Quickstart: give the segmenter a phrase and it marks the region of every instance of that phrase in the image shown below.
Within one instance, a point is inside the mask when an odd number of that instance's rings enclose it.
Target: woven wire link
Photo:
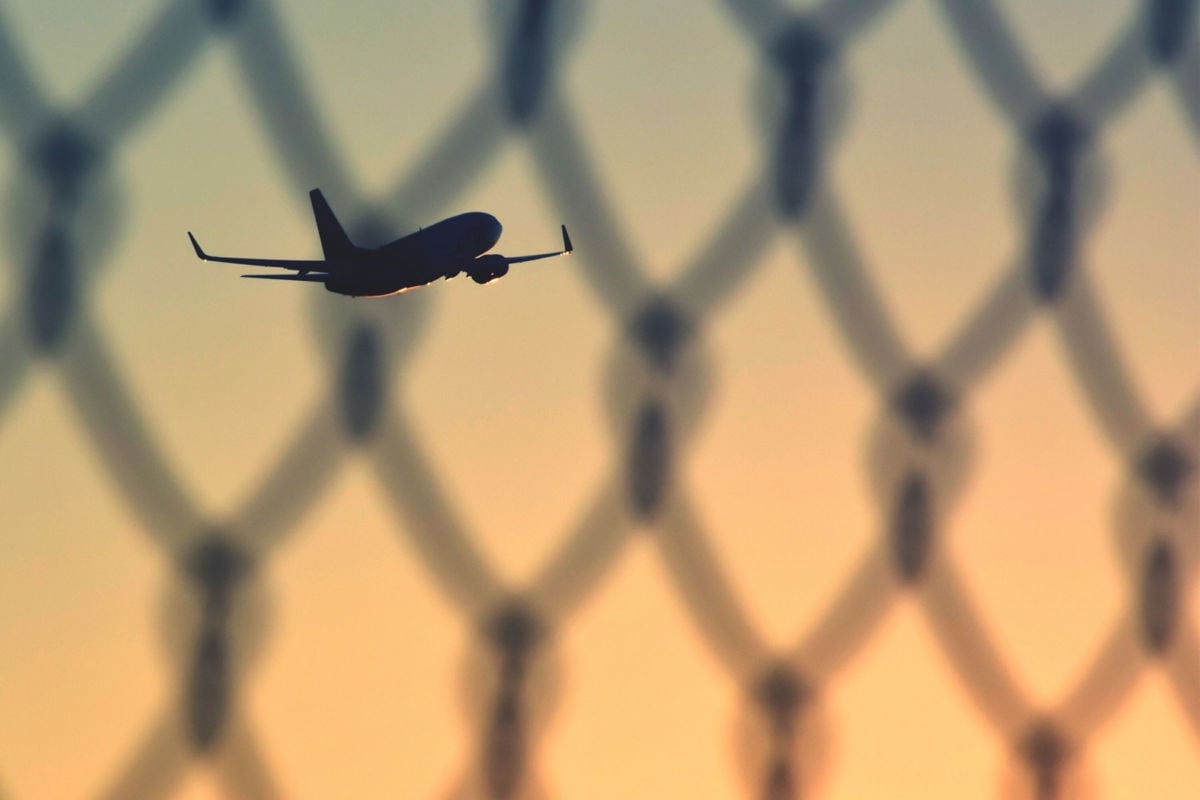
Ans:
[[[584,0],[509,0],[488,4],[494,66],[487,82],[469,95],[410,173],[378,197],[357,187],[306,85],[270,0],[166,0],[140,39],[82,101],[69,108],[53,103],[32,76],[0,14],[0,130],[21,157],[6,197],[5,256],[19,274],[14,300],[0,316],[0,414],[9,409],[36,367],[55,369],[89,440],[138,522],[175,570],[165,605],[188,624],[173,646],[181,688],[100,798],[169,798],[195,760],[208,758],[230,797],[281,797],[237,696],[263,639],[261,567],[297,528],[354,450],[368,460],[422,565],[475,633],[469,660],[479,677],[478,744],[456,783],[455,797],[515,798],[536,795],[539,736],[557,701],[557,637],[638,528],[649,528],[673,587],[718,662],[745,692],[736,753],[752,797],[811,797],[827,758],[822,695],[869,640],[900,596],[913,596],[952,670],[1011,758],[1012,773],[998,779],[1004,796],[1054,798],[1077,792],[1090,739],[1122,705],[1147,669],[1166,675],[1182,713],[1200,741],[1200,632],[1185,603],[1200,563],[1195,465],[1200,457],[1200,396],[1179,421],[1154,421],[1123,366],[1080,254],[1089,229],[1088,191],[1100,178],[1099,135],[1154,81],[1168,84],[1196,140],[1200,141],[1200,28],[1193,0],[1149,0],[1072,89],[1054,93],[1044,86],[993,0],[942,0],[937,7],[981,90],[1008,124],[1034,174],[1033,211],[1012,263],[939,353],[916,354],[888,311],[831,179],[845,58],[865,29],[898,1],[829,0],[801,13],[776,0],[723,0],[730,17],[757,49],[772,103],[761,171],[672,281],[656,284],[621,230],[559,77],[581,37]],[[480,552],[421,444],[409,407],[392,390],[430,323],[427,294],[401,297],[403,313],[314,293],[312,320],[328,373],[327,388],[241,507],[216,519],[197,503],[148,429],[89,304],[124,225],[117,154],[134,131],[169,102],[201,54],[223,39],[294,193],[320,185],[361,236],[422,220],[473,185],[509,140],[527,147],[545,193],[575,231],[583,280],[621,332],[604,367],[604,391],[620,456],[540,571],[524,585],[509,585]],[[731,588],[680,469],[713,385],[704,329],[759,267],[777,239],[795,239],[856,367],[880,398],[868,453],[881,522],[879,535],[821,619],[782,650],[768,643]],[[1129,584],[1128,601],[1083,676],[1054,705],[1038,705],[1009,671],[944,540],[973,454],[966,399],[1039,316],[1051,319],[1100,436],[1129,468],[1117,498],[1116,536]]]

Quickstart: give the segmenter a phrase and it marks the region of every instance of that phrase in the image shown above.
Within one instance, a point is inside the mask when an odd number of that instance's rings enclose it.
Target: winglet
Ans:
[[[189,230],[188,235],[189,239],[194,248],[197,257],[202,260],[208,260],[208,256],[204,252],[191,232]]]
[[[569,254],[573,252],[573,246],[566,228],[565,223],[561,226],[563,238],[563,249],[565,254]]]

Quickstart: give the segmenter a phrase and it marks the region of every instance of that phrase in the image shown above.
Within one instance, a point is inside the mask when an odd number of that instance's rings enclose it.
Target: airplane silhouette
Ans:
[[[378,248],[360,248],[351,242],[319,189],[312,189],[310,198],[324,255],[323,260],[294,260],[213,256],[206,254],[190,231],[188,236],[199,259],[207,261],[296,270],[295,275],[247,274],[240,277],[322,283],[328,291],[355,297],[380,297],[396,294],[465,272],[477,283],[486,284],[508,273],[510,265],[569,254],[574,251],[566,227],[562,225],[563,249],[559,251],[513,257],[488,252],[500,238],[502,226],[494,216],[480,212],[470,212],[451,217]]]

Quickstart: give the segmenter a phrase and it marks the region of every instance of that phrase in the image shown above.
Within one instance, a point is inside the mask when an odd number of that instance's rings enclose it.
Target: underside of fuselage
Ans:
[[[402,262],[385,265],[366,264],[341,270],[330,275],[324,285],[328,291],[342,295],[368,297],[382,297],[400,293],[424,285],[441,276],[437,275],[427,280],[412,274]]]
[[[326,287],[329,291],[353,297],[376,298],[387,297],[397,295],[409,291],[415,287],[406,287],[390,291],[386,291],[375,293],[353,293],[335,290],[331,288],[327,285]]]

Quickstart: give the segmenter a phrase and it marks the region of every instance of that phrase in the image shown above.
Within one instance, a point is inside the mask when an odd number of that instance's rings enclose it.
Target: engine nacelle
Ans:
[[[478,284],[485,284],[507,274],[510,266],[502,255],[485,255],[475,260],[467,271],[471,278]]]

